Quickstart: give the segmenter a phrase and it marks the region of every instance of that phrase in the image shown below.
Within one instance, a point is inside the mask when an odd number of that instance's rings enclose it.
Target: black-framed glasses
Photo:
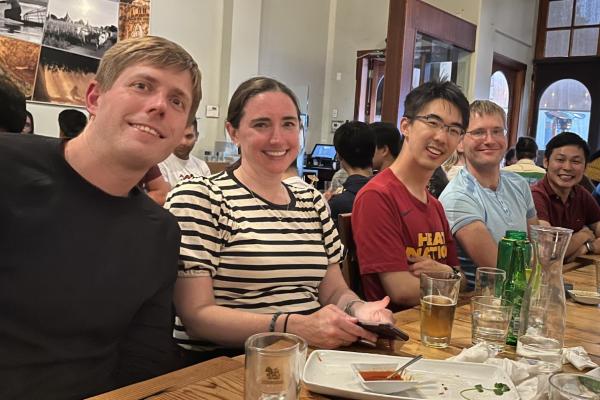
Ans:
[[[495,127],[496,128],[485,129],[483,128],[479,129],[475,129],[471,131],[465,132],[469,135],[474,139],[482,139],[486,137],[488,133],[494,138],[500,138],[506,136],[507,131],[505,128]]]
[[[444,123],[435,115],[430,115],[420,116],[418,115],[410,119],[414,119],[424,123],[431,128],[438,131],[445,130],[450,137],[457,138],[464,134],[465,130],[461,127],[456,125],[448,125]]]

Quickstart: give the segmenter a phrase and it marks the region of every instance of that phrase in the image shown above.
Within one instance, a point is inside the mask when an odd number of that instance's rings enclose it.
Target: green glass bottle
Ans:
[[[502,297],[513,303],[513,309],[507,337],[506,344],[516,346],[519,331],[521,306],[523,298],[527,285],[525,266],[529,263],[526,260],[526,254],[529,252],[526,250],[527,242],[524,240],[520,240],[515,243],[511,266],[510,265],[511,275],[509,279],[508,275]]]

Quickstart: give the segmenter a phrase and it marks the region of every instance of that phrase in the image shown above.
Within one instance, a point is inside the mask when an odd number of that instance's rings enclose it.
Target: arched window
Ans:
[[[585,85],[578,81],[573,79],[563,79],[553,83],[543,92],[538,105],[538,114],[536,132],[536,141],[540,149],[545,149],[546,143],[553,137],[560,132],[569,131],[579,134],[587,142],[589,129],[591,104],[592,100],[589,92]]]
[[[490,81],[490,92],[489,99],[502,107],[508,116],[509,100],[510,93],[508,81],[505,75],[502,71],[497,71],[492,74]]]

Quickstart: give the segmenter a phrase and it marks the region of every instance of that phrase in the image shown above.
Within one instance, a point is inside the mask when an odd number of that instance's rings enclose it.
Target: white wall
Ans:
[[[310,118],[308,130],[308,137],[309,149],[318,139],[320,122],[322,118],[324,90],[324,81],[326,62],[329,12],[330,0],[263,0],[259,60],[259,73],[280,80],[296,92],[303,112],[307,112]]]
[[[332,142],[331,120],[352,120],[354,116],[354,108],[356,81],[356,55],[358,50],[382,49],[386,47],[387,28],[389,11],[389,0],[339,0],[337,4],[335,19],[333,47],[329,72],[325,77],[326,85],[329,84],[330,92],[329,102],[325,105],[321,129],[321,141]],[[337,117],[333,119],[332,114],[333,109],[337,110]]]
[[[166,37],[179,44],[187,50],[197,62],[202,73],[202,86],[203,96],[197,114],[199,121],[198,128],[201,136],[194,153],[199,154],[205,148],[212,149],[217,131],[222,133],[223,122],[219,119],[205,118],[206,105],[220,105],[221,100],[221,90],[222,58],[224,9],[225,5],[223,0],[178,0],[176,7],[172,0],[151,0],[150,34]]]

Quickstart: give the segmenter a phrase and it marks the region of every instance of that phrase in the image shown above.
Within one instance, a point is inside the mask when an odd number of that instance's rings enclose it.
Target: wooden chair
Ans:
[[[342,264],[342,273],[347,284],[359,297],[364,299],[364,295],[362,289],[361,279],[358,260],[356,252],[356,246],[353,238],[351,220],[351,213],[347,213],[338,215],[338,231],[340,235],[340,238],[345,247],[346,256]]]

